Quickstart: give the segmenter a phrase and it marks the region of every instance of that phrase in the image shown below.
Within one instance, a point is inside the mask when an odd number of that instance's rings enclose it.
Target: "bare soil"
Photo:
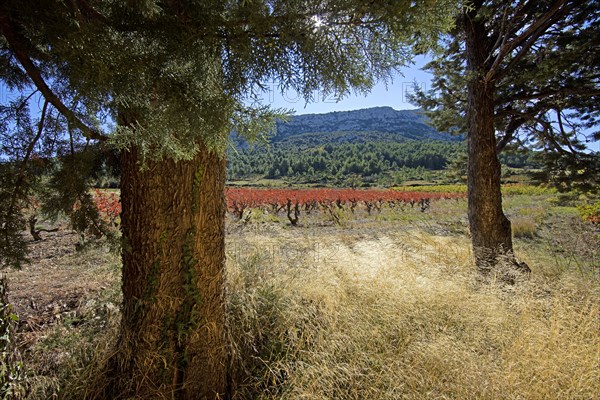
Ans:
[[[116,271],[107,266],[115,255],[111,254],[105,249],[93,249],[77,251],[78,235],[70,230],[58,230],[60,231],[43,234],[43,241],[29,241],[29,256],[30,264],[26,265],[20,270],[7,271],[9,286],[9,300],[19,318],[18,337],[21,348],[27,348],[35,344],[52,327],[63,322],[67,319],[74,320],[82,313],[87,301],[97,296],[98,292],[105,290],[116,282],[117,276]]]

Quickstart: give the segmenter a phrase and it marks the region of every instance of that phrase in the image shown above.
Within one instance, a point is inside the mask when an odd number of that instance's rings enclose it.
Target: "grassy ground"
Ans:
[[[407,207],[371,215],[361,211],[354,215],[348,212],[336,224],[322,214],[301,217],[300,227],[290,227],[284,215],[274,216],[256,212],[247,223],[228,220],[227,253],[228,295],[233,354],[241,383],[236,392],[237,399],[596,399],[600,391],[600,315],[599,296],[600,240],[592,225],[582,222],[573,206],[561,203],[553,193],[509,195],[504,203],[515,226],[515,245],[518,256],[531,266],[532,277],[513,286],[481,282],[472,266],[464,200],[436,201],[426,213]],[[21,316],[19,338],[34,389],[31,399],[78,398],[95,357],[109,347],[118,329],[119,278],[117,257],[100,248],[74,253],[75,236],[62,232],[47,236],[45,248],[40,245],[32,264],[21,271],[10,272],[11,298]]]

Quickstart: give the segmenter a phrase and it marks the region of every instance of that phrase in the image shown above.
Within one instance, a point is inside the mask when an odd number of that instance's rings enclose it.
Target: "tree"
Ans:
[[[446,24],[450,2],[432,1],[375,2],[362,0],[344,1],[214,1],[156,0],[107,1],[76,0],[69,2],[45,0],[32,4],[9,0],[0,5],[0,78],[11,89],[22,92],[31,86],[47,101],[62,126],[67,150],[50,149],[47,154],[59,157],[61,173],[73,194],[62,199],[87,204],[86,175],[77,173],[89,143],[98,141],[121,150],[123,298],[121,330],[114,355],[108,361],[103,381],[94,387],[90,398],[221,398],[229,396],[229,359],[224,306],[224,214],[225,150],[230,130],[251,137],[271,129],[279,111],[245,101],[267,80],[278,80],[282,91],[294,89],[310,101],[317,87],[323,95],[367,91],[376,80],[388,76],[390,69],[409,60],[411,46],[424,47]],[[27,156],[12,159],[13,166],[28,166]],[[42,135],[28,140],[36,149],[47,131],[40,128]],[[5,236],[15,237],[14,232],[1,225]],[[107,132],[106,126],[116,122],[116,129]]]
[[[455,29],[442,39],[443,48],[428,66],[434,75],[432,90],[427,93],[418,92],[413,99],[426,110],[437,129],[468,134],[468,179],[469,219],[476,265],[482,272],[489,272],[502,258],[521,271],[529,268],[514,259],[510,222],[503,213],[500,186],[500,165],[497,154],[510,145],[529,145],[577,161],[575,170],[587,178],[598,176],[598,155],[586,151],[582,141],[599,140],[598,132],[585,131],[598,126],[600,114],[600,61],[596,48],[600,42],[599,5],[597,1],[583,2],[566,0],[522,1],[479,0],[469,3],[458,17]]]

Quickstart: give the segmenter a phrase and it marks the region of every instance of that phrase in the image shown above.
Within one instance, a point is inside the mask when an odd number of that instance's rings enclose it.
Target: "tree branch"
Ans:
[[[524,54],[535,41],[540,36],[554,23],[557,14],[566,2],[566,0],[557,0],[547,12],[534,22],[518,36],[512,40],[507,42],[503,42],[500,48],[497,56],[492,65],[486,74],[484,80],[489,81],[495,79],[501,64],[508,54],[509,54],[520,45],[526,42],[521,50]]]
[[[588,98],[600,95],[600,90],[584,90],[580,87],[563,87],[556,90],[537,92],[539,93],[530,93],[524,92],[510,97],[510,102],[517,101],[523,101],[541,99],[562,95],[574,95],[580,98]]]
[[[484,62],[484,66],[490,61],[493,55],[493,50],[497,48],[502,48],[507,40],[508,36],[505,32],[507,19],[508,17],[508,12],[510,5],[507,4],[503,13],[502,21],[497,35],[497,39],[491,49],[490,53]]]
[[[505,134],[502,137],[497,143],[496,148],[498,154],[505,149],[504,148],[515,138],[514,134],[522,122],[517,118],[513,117],[510,121],[505,130]]]
[[[560,153],[564,155],[576,155],[581,153],[577,152],[572,153],[566,150],[560,144],[552,133],[553,129],[551,123],[540,118],[534,118],[533,121],[543,126],[544,130],[539,132],[544,139],[551,143],[554,149]]]
[[[566,132],[564,128],[561,112],[561,110],[557,109],[555,109],[556,114],[559,127],[559,131],[563,139],[567,146],[573,154],[578,154],[579,152],[572,147],[571,141],[568,137]]]
[[[506,74],[508,70],[509,70],[525,56],[530,49],[540,37],[542,35],[558,20],[562,17],[564,17],[565,12],[560,12],[560,10],[556,14],[548,19],[544,25],[546,27],[541,27],[533,34],[529,38],[509,63],[498,75],[498,78],[500,78]],[[569,10],[562,10],[565,11]]]
[[[36,90],[31,93],[22,101],[20,105],[16,107],[16,111],[17,113],[23,109],[26,105],[29,100],[39,91],[37,90]]]
[[[42,134],[48,105],[48,101],[46,100],[43,105],[41,114],[38,126],[37,134],[27,147],[26,153],[20,165],[12,196],[9,210],[14,211],[14,207],[16,206],[17,200],[19,196],[21,187],[25,179],[25,174],[27,165],[36,144],[39,140]]]
[[[79,129],[85,137],[102,141],[108,138],[96,129],[88,126],[77,117],[74,112],[67,107],[50,88],[45,81],[40,72],[33,62],[29,57],[27,49],[24,43],[25,39],[15,32],[8,16],[4,14],[0,14],[0,30],[3,34],[12,50],[15,56],[37,88],[48,102],[54,106],[67,120],[69,124]]]
[[[83,11],[83,15],[89,20],[94,20],[103,22],[107,22],[107,18],[93,7],[85,0],[73,0],[77,13],[82,14],[81,11]]]

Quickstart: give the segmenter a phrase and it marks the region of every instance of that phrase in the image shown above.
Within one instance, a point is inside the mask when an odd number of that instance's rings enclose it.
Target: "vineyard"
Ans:
[[[238,188],[226,188],[227,211],[236,219],[247,221],[252,211],[256,209],[275,215],[284,212],[293,226],[297,225],[302,213],[309,214],[317,212],[323,212],[333,220],[339,222],[340,214],[348,210],[353,214],[362,209],[369,214],[381,212],[384,207],[391,209],[401,209],[406,206],[417,207],[423,212],[428,209],[432,201],[444,199],[457,199],[466,197],[464,193],[439,192],[412,192],[393,190],[369,190],[321,188],[317,189],[272,189]],[[94,197],[100,215],[108,222],[114,224],[121,211],[118,195],[114,192],[104,192],[96,189]]]
[[[433,200],[462,198],[466,195],[459,193],[430,193],[404,192],[393,190],[376,190],[332,189],[325,188],[315,189],[265,189],[229,188],[226,192],[228,210],[241,221],[248,216],[247,211],[258,208],[268,213],[277,214],[284,211],[292,225],[297,225],[302,212],[308,214],[318,211],[324,212],[335,221],[339,221],[340,212],[349,211],[353,214],[360,208],[366,211],[369,215],[374,212],[380,212],[384,206],[393,209],[407,205],[413,208],[417,205],[422,212],[426,211]]]
[[[234,219],[247,222],[253,210],[259,210],[266,214],[277,215],[284,213],[293,226],[297,225],[302,214],[322,212],[332,221],[339,222],[342,214],[348,210],[352,215],[361,210],[369,215],[381,212],[384,207],[401,210],[408,206],[424,212],[428,209],[432,201],[441,200],[466,198],[465,187],[458,185],[441,185],[425,187],[408,192],[405,187],[389,190],[334,189],[330,188],[306,189],[291,189],[273,188],[267,189],[230,187],[225,190],[228,212]],[[100,216],[103,221],[114,227],[118,226],[118,220],[121,210],[118,192],[95,189],[93,198]],[[525,185],[505,185],[502,192],[506,195],[532,195],[553,194],[554,190]],[[598,202],[590,205],[578,207],[582,219],[597,225],[600,220]]]
[[[405,206],[418,207],[423,213],[428,209],[432,201],[450,199],[466,198],[466,187],[462,185],[437,185],[409,189],[402,187],[386,190],[333,189],[329,188],[309,189],[286,189],[276,188],[266,189],[230,187],[225,190],[228,211],[235,219],[247,221],[252,211],[257,209],[275,216],[284,211],[292,225],[297,225],[302,212],[306,214],[322,211],[335,221],[339,218],[340,212],[350,211],[353,215],[360,208],[369,214],[381,212],[383,207],[390,209],[401,209]],[[111,226],[117,227],[121,209],[118,192],[95,189],[93,197],[101,219]],[[502,189],[504,196],[517,195],[549,195],[557,192],[552,189],[528,185],[503,185]],[[587,205],[577,207],[581,218],[596,225],[600,223],[600,201]],[[29,222],[34,224],[38,220],[34,217]],[[36,204],[40,201],[32,198],[32,202]],[[78,204],[74,204],[74,210],[78,208]]]

